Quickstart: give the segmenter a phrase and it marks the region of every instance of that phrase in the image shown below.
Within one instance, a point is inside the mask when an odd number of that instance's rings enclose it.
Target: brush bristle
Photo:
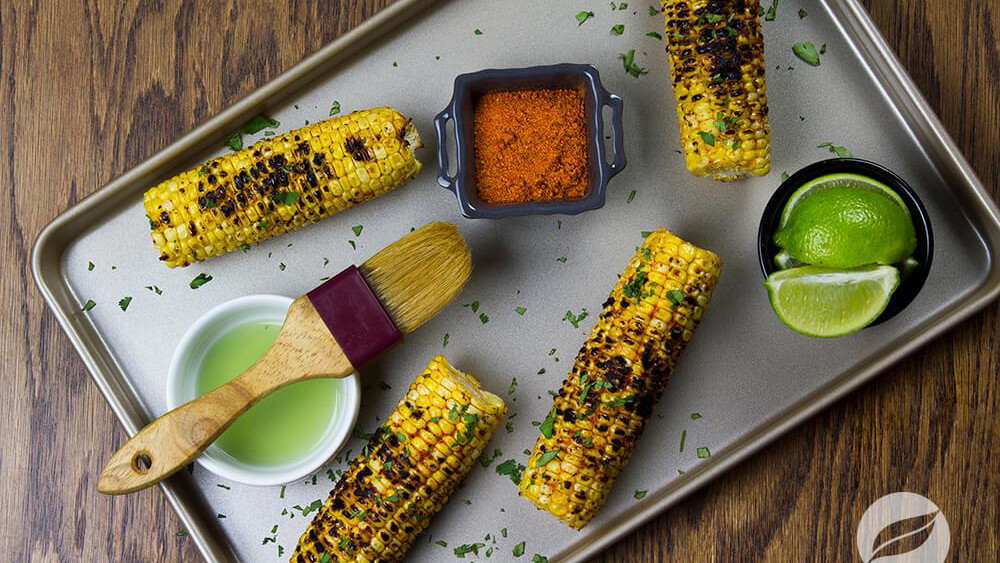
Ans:
[[[455,226],[449,223],[434,222],[419,228],[381,250],[358,268],[398,328],[404,333],[410,333],[435,315],[460,292],[469,277],[472,268],[471,255],[463,238]]]

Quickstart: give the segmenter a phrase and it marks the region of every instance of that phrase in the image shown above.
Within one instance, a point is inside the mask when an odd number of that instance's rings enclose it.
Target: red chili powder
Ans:
[[[485,203],[498,204],[569,200],[585,197],[588,189],[588,159],[584,96],[581,90],[567,88],[486,93],[478,99],[474,113],[476,181],[479,196]]]

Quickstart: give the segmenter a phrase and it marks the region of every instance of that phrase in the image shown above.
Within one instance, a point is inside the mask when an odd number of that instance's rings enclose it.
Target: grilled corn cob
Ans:
[[[168,267],[183,266],[237,249],[295,229],[386,193],[402,185],[420,171],[421,163],[414,158],[414,149],[423,145],[412,121],[394,109],[381,108],[357,112],[328,120],[264,140],[243,150],[216,158],[199,167],[180,174],[148,190],[144,196],[144,207],[150,222],[152,239]]]
[[[427,526],[431,517],[439,511],[482,453],[494,430],[507,411],[501,398],[483,390],[475,379],[454,369],[443,356],[436,356],[411,386],[384,425],[377,429],[362,452],[336,484],[329,497],[301,538],[291,560],[295,563],[316,563],[329,553],[328,562],[388,562],[401,560],[414,540]]]
[[[709,176],[722,182],[743,179],[748,174],[764,176],[770,171],[770,149],[763,41],[758,13],[760,0],[662,0],[669,60],[687,168],[696,176]]]
[[[520,484],[520,494],[577,530],[586,525],[603,504],[617,476],[627,464],[634,447],[678,359],[702,317],[722,267],[717,255],[696,247],[661,229],[650,234],[615,286],[586,344],[580,349],[571,373],[565,380],[543,425]]]

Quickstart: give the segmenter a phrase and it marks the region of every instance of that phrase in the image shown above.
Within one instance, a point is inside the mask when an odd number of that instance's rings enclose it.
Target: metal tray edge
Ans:
[[[652,494],[648,501],[610,526],[597,530],[551,559],[576,563],[594,556],[641,525],[763,448],[786,432],[827,407],[896,362],[986,306],[1000,294],[1000,271],[994,253],[1000,245],[1000,212],[981,183],[858,0],[829,0],[829,4],[841,14],[840,24],[851,18],[848,34],[855,43],[864,47],[870,64],[882,63],[874,67],[880,83],[915,121],[908,125],[922,125],[922,149],[936,149],[933,159],[938,166],[958,176],[968,210],[973,212],[983,234],[991,264],[989,276],[959,306],[922,324],[912,337],[893,352],[832,384],[734,446],[713,455],[713,463],[692,473],[682,484]],[[282,97],[280,93],[316,69],[341,62],[353,54],[350,50],[379,37],[421,9],[440,0],[398,0],[196,128],[53,219],[37,236],[32,249],[31,268],[38,288],[104,396],[131,437],[148,419],[134,404],[127,404],[120,398],[121,382],[109,380],[105,373],[112,371],[117,381],[122,375],[104,346],[96,357],[88,343],[101,341],[92,325],[84,318],[77,323],[72,316],[77,303],[62,280],[61,256],[74,236],[84,230],[74,223],[98,208],[114,204],[123,188],[133,185],[167,161],[230,128],[266,107],[268,100]],[[232,551],[219,538],[213,524],[198,515],[189,497],[198,495],[181,476],[162,483],[161,487],[206,561],[235,561]]]

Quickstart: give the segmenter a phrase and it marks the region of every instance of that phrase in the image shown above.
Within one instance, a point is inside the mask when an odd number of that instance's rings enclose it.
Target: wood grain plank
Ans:
[[[0,404],[0,483],[0,553],[34,561],[195,561],[199,558],[190,538],[175,536],[180,524],[157,489],[116,499],[95,493],[96,472],[126,437],[33,286],[28,261],[33,237],[53,216],[388,4],[389,0],[334,2],[283,0],[272,2],[169,0],[16,0],[0,3],[0,150],[7,166],[0,167],[0,189],[7,204],[0,216],[0,250],[12,266],[0,269],[0,307],[15,314],[0,316],[0,370],[4,383]],[[601,562],[854,560],[854,526],[867,504],[888,491],[909,490],[928,494],[952,521],[953,549],[964,560],[992,560],[998,552],[1000,476],[1000,441],[998,375],[1000,371],[1000,307],[993,305],[598,557]],[[881,29],[995,198],[1000,198],[1000,26],[997,0],[961,0],[927,3],[904,0],[863,0]]]

